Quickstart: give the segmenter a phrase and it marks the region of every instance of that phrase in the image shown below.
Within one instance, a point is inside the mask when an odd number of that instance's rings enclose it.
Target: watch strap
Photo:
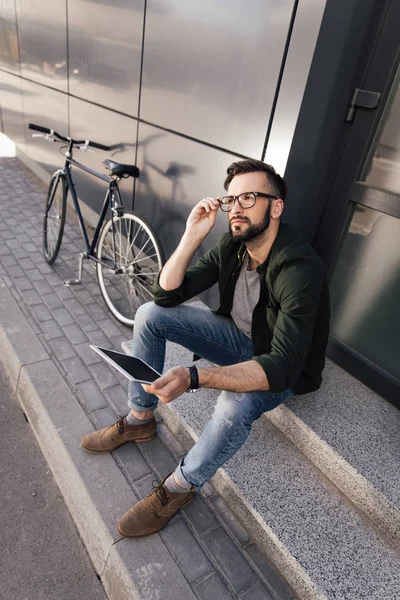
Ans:
[[[199,382],[199,378],[198,371],[196,366],[190,366],[186,368],[190,369],[189,370],[190,376],[190,383],[189,388],[185,391],[188,392],[193,392],[197,391],[200,387]]]

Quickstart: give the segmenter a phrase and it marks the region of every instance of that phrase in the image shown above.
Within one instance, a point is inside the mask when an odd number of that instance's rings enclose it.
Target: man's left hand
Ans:
[[[169,370],[158,379],[154,381],[151,385],[147,384],[142,384],[142,386],[146,392],[155,395],[164,403],[169,403],[184,393],[189,388],[191,379],[189,369],[185,367],[175,367]]]

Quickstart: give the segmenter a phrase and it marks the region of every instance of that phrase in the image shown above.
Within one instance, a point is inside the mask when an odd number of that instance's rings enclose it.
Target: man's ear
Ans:
[[[282,213],[284,208],[284,204],[282,199],[278,198],[278,199],[273,201],[273,206],[271,212],[271,217],[276,219],[280,217]]]

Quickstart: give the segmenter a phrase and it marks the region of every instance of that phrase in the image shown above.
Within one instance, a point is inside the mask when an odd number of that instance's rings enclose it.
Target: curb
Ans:
[[[93,426],[16,301],[4,278],[0,276],[0,349],[6,372],[36,437],[85,546],[110,600],[175,600],[181,598],[192,600],[196,597],[158,534],[132,541],[120,537],[116,529],[117,521],[138,499],[110,455],[96,456],[84,452],[80,447],[80,440],[83,435],[93,430]]]

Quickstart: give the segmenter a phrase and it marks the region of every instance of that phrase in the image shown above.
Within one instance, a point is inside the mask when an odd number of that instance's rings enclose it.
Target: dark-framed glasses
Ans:
[[[236,200],[237,200],[241,208],[245,209],[253,207],[256,201],[257,197],[261,197],[271,199],[277,199],[277,197],[273,195],[265,193],[259,192],[247,192],[234,196],[226,196],[219,198],[220,207],[223,212],[227,212],[231,211],[233,207]]]

